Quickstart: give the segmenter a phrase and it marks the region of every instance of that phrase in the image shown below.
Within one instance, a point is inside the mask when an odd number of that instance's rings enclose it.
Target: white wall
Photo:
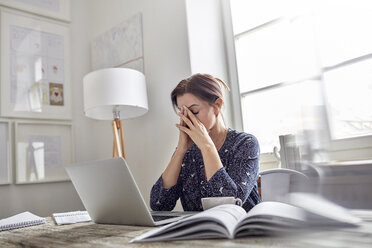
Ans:
[[[90,6],[87,1],[77,0],[73,1],[71,11],[72,21],[70,25],[71,29],[71,81],[73,108],[72,107],[73,117],[75,152],[76,161],[83,161],[91,159],[95,159],[103,156],[105,151],[110,152],[108,148],[100,146],[100,139],[106,135],[112,135],[103,127],[103,123],[99,123],[85,118],[83,114],[82,93],[82,78],[90,69],[90,51],[89,47],[91,20],[90,12],[86,10],[86,6]],[[48,216],[54,212],[59,212],[83,209],[84,208],[71,182],[57,182],[50,183],[0,186],[0,218],[6,217],[24,211],[30,211],[41,216]]]
[[[31,184],[19,185],[12,184],[0,186],[0,218],[4,218],[17,213],[25,211],[30,211],[41,216],[48,216],[52,213],[73,210],[83,209],[83,206],[71,182],[56,182],[54,183]],[[75,130],[75,154],[77,160],[83,160],[90,157],[97,152],[100,152],[99,147],[95,147],[90,134],[91,134],[94,126],[92,122],[82,117],[81,113],[82,109],[81,92],[82,92],[81,83],[81,75],[88,70],[89,64],[86,33],[88,33],[85,28],[89,23],[86,12],[82,11],[86,7],[80,6],[75,6],[76,3],[80,4],[80,1],[72,1],[71,46],[71,59],[72,63],[71,70],[71,79],[73,107],[73,122]]]
[[[112,135],[110,122],[90,120],[83,115],[82,80],[84,75],[91,71],[90,60],[90,43],[92,39],[115,25],[137,13],[142,11],[143,19],[144,58],[149,105],[149,112],[142,117],[124,122],[126,148],[128,161],[134,175],[147,203],[152,185],[166,166],[177,142],[176,117],[171,106],[170,92],[180,80],[190,75],[185,9],[184,0],[159,0],[155,1],[137,0],[72,0],[72,9],[71,38],[72,44],[72,69],[73,120],[75,133],[76,161],[85,161],[112,157]],[[67,182],[54,183],[0,186],[0,218],[28,210],[42,216],[47,216],[54,212],[77,210],[83,207],[71,183]]]
[[[229,81],[229,75],[227,67],[226,48],[223,24],[221,4],[219,0],[186,0],[187,25],[188,31],[189,50],[191,67],[191,73],[208,73],[221,79],[227,83],[231,89],[231,85]],[[225,102],[223,110],[225,122],[228,127],[234,127],[231,101],[230,97],[231,93],[225,91],[224,98]]]
[[[134,119],[124,121],[125,140],[127,160],[146,202],[149,202],[150,189],[166,166],[176,146],[178,132],[175,126],[178,118],[174,113],[171,105],[170,92],[180,80],[190,75],[190,64],[188,52],[185,5],[184,0],[160,0],[156,1],[136,0],[112,0],[108,1],[94,0],[83,0],[90,6],[94,6],[90,11],[90,39],[100,34],[137,13],[142,12],[143,23],[144,63],[149,105],[149,112],[144,116]],[[112,139],[110,123],[105,123],[96,131],[103,129],[107,130],[107,137],[99,137],[101,147],[108,147],[107,151],[100,157],[111,156]]]
[[[90,42],[97,36],[141,11],[143,20],[144,63],[149,106],[149,112],[145,115],[135,119],[123,121],[125,133],[127,160],[146,202],[148,203],[151,187],[165,168],[176,146],[178,137],[178,131],[174,125],[179,121],[171,106],[170,93],[180,80],[198,71],[214,74],[224,80],[228,79],[224,57],[222,32],[216,27],[220,25],[219,6],[214,5],[213,1],[208,1],[209,5],[214,6],[209,13],[211,25],[217,25],[212,33],[208,30],[204,34],[208,42],[217,41],[214,45],[212,50],[203,52],[203,60],[199,61],[199,53],[204,48],[193,41],[202,38],[200,34],[202,28],[207,28],[209,21],[203,15],[203,11],[197,10],[197,2],[193,1],[193,7],[188,3],[188,12],[184,0],[106,0],[72,0],[71,40],[73,113],[73,120],[75,136],[75,156],[77,162],[108,158],[112,156],[112,142],[111,123],[107,121],[97,121],[86,118],[83,113],[83,105],[82,82],[84,75],[91,71],[90,56]],[[54,212],[70,211],[84,208],[70,181],[57,183],[0,186],[0,218],[27,210],[42,216],[47,216]],[[210,54],[216,54],[217,63],[209,64],[214,58]],[[197,19],[205,21],[197,30]],[[189,41],[194,45],[189,51]],[[227,123],[231,122],[228,112]],[[181,209],[179,203],[176,209]],[[186,29],[189,23],[190,29]]]

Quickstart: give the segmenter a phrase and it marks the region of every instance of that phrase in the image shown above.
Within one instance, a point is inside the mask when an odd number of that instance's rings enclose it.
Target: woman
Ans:
[[[180,132],[177,147],[166,169],[154,185],[151,191],[150,204],[152,209],[156,211],[171,211],[180,197],[184,211],[202,211],[201,198],[208,197],[233,196],[241,199],[245,210],[249,210],[260,201],[257,189],[257,184],[259,161],[259,146],[256,138],[252,135],[226,128],[223,121],[221,110],[223,103],[221,84],[228,90],[228,86],[221,80],[207,74],[195,74],[189,78],[182,80],[172,92],[171,97],[173,106],[177,111],[180,118],[180,123],[176,125]]]

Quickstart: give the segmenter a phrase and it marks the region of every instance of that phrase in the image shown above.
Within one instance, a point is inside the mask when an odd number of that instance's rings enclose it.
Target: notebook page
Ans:
[[[24,212],[19,214],[0,220],[0,231],[3,231],[12,229],[19,228],[36,225],[44,224],[45,222],[45,218],[40,217],[33,214],[29,212]]]
[[[53,217],[55,221],[58,225],[67,224],[72,224],[82,222],[86,222],[91,221],[91,217],[89,215],[87,211],[72,211],[74,212],[57,213],[53,213]]]

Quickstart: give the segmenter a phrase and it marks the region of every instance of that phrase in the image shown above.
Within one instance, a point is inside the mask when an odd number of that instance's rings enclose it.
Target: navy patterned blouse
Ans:
[[[180,198],[184,211],[202,211],[201,198],[207,197],[232,196],[240,198],[243,203],[243,208],[247,211],[260,202],[256,182],[258,178],[259,162],[259,145],[257,140],[253,135],[237,131],[229,128],[225,142],[218,152],[223,166],[211,177],[209,181],[206,181],[203,158],[201,152],[197,146],[193,144],[184,156],[180,173],[177,184],[168,189],[163,188],[161,176],[153,186],[151,191],[150,200],[150,204],[153,211],[171,211],[175,206],[178,199]]]

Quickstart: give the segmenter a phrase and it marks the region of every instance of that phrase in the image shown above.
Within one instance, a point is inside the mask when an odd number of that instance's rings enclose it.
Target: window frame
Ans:
[[[329,160],[347,160],[372,159],[372,134],[363,136],[340,139],[333,139],[331,136],[330,122],[328,112],[329,107],[327,103],[324,89],[322,89],[324,103],[323,108],[323,118],[326,128],[326,135],[325,142],[328,144],[324,151]],[[247,92],[240,93],[235,45],[235,37],[233,31],[232,17],[230,1],[221,1],[222,16],[225,38],[227,65],[229,72],[229,79],[231,84],[232,104],[231,110],[233,114],[235,128],[239,130],[243,130],[244,124],[243,124],[242,101],[242,95],[247,94]],[[324,72],[339,68],[345,65],[354,64],[363,61],[367,57],[372,59],[372,53],[345,61],[333,66],[320,68],[320,74],[317,78],[321,79]],[[273,163],[277,160],[273,152],[269,152],[265,153],[261,153],[261,163]],[[279,17],[262,24],[247,31],[249,32],[265,26],[282,19],[283,18]],[[280,83],[284,85],[292,82],[281,82],[273,85],[276,87],[280,87]],[[258,89],[261,90],[269,89],[273,86],[269,86]],[[321,80],[321,87],[324,88],[324,81]]]

